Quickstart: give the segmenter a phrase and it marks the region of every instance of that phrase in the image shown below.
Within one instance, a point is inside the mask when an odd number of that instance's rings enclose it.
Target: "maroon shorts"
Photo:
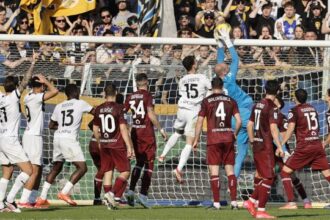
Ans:
[[[304,149],[296,149],[289,158],[286,162],[285,165],[294,170],[297,170],[302,168],[306,166],[310,166],[313,170],[325,170],[329,169],[329,165],[327,160],[325,151],[320,143],[316,145],[312,145],[304,147]]]
[[[208,145],[207,148],[207,164],[210,165],[222,165],[220,164],[229,165],[234,165],[235,163],[235,150],[233,142],[230,142],[226,143],[221,143],[213,145]]]
[[[100,153],[101,157],[101,168],[102,172],[107,172],[115,169],[115,168],[120,172],[130,171],[130,163],[128,158],[127,157],[127,150],[125,149],[102,148],[102,144]]]
[[[100,150],[96,141],[91,140],[89,144],[89,151],[93,161],[93,163],[97,168],[99,171],[101,164]]]
[[[254,143],[253,146],[254,161],[256,169],[258,173],[261,177],[269,179],[274,177],[275,175],[274,171],[275,163],[273,145],[271,144],[266,145],[262,143]]]
[[[145,162],[152,161],[155,159],[156,153],[156,141],[154,137],[144,137],[143,139],[134,137],[132,135],[132,140],[134,148],[134,150],[137,162],[138,161]]]

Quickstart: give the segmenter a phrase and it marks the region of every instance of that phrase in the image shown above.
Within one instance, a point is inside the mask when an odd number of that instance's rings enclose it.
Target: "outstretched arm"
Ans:
[[[234,46],[233,46],[229,48],[230,56],[231,54],[232,61],[230,65],[231,78],[235,81],[236,81],[237,71],[238,73],[239,62],[239,58],[236,50]]]

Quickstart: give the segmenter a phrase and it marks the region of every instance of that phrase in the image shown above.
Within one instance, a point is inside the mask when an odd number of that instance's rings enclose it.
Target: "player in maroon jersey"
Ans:
[[[293,153],[286,162],[281,172],[282,179],[286,178],[288,181],[283,181],[283,185],[289,200],[293,197],[293,190],[290,176],[295,170],[300,169],[308,165],[314,170],[320,170],[328,182],[330,182],[330,170],[325,151],[319,138],[319,123],[317,111],[312,105],[306,103],[308,95],[304,89],[299,89],[295,91],[295,100],[296,106],[289,111],[288,116],[288,128],[282,141],[283,144],[288,141],[294,132],[296,137],[296,147]]]
[[[273,141],[276,145],[276,155],[284,156],[281,143],[279,137],[280,136],[277,124],[278,116],[278,110],[273,101],[279,89],[279,85],[277,81],[273,80],[268,80],[265,86],[266,97],[256,104],[253,108],[248,124],[247,128],[250,142],[253,147],[254,161],[256,168],[256,176],[263,180],[255,188],[253,193],[248,200],[244,201],[244,207],[246,207],[251,215],[257,218],[276,218],[268,214],[265,210],[265,206],[267,202],[271,187],[275,178],[274,169],[275,164],[274,157]],[[258,211],[255,210],[255,203],[258,199]]]
[[[134,206],[134,193],[137,181],[139,180],[142,169],[144,169],[143,174],[140,193],[137,197],[137,202],[141,204],[145,208],[149,208],[147,201],[147,195],[151,180],[153,170],[156,151],[156,141],[154,129],[154,125],[158,129],[165,140],[167,139],[167,134],[161,126],[154,112],[153,100],[152,96],[148,91],[148,79],[146,74],[142,73],[136,76],[136,81],[138,90],[128,97],[125,102],[125,109],[126,111],[130,110],[132,114],[132,120],[133,122],[131,132],[131,137],[133,141],[133,144],[136,157],[136,164],[132,172],[131,180],[129,190],[126,195],[129,206]]]
[[[280,132],[281,138],[283,138],[287,129],[288,126],[288,122],[286,116],[279,110],[283,109],[285,104],[281,96],[277,95],[274,101],[275,105],[279,108],[278,117],[278,127]],[[284,181],[288,181],[288,180],[292,181],[293,185],[300,196],[304,203],[304,207],[305,209],[312,208],[312,206],[311,202],[307,197],[307,195],[303,185],[302,184],[299,178],[293,173],[291,175],[291,180],[289,179],[282,179],[282,183]],[[279,166],[280,170],[283,168],[285,162],[288,158],[284,157],[284,158],[275,156],[275,163]],[[287,205],[279,208],[281,209],[297,209],[297,205],[294,203],[287,203]],[[286,142],[286,148],[288,151],[288,156],[290,156],[290,151],[289,146]],[[290,197],[290,199],[294,199],[292,198]],[[289,201],[292,202],[294,201]]]
[[[127,180],[130,175],[130,164],[129,160],[134,154],[131,140],[128,131],[126,121],[124,117],[122,105],[116,103],[116,89],[114,85],[107,85],[104,90],[106,98],[105,102],[96,108],[93,121],[93,133],[100,147],[101,165],[101,169],[104,174],[104,186],[111,186],[112,175],[115,168],[119,171],[119,175],[116,179],[114,185],[109,192],[105,193],[105,199],[109,209],[115,209],[117,205],[115,199],[115,195],[119,192],[123,193],[127,185]]]
[[[196,126],[194,143],[193,147],[196,151],[202,129],[205,116],[207,120],[207,153],[206,157],[210,173],[210,183],[213,194],[213,200],[214,200],[212,208],[216,209],[220,209],[220,196],[219,165],[223,164],[228,178],[228,184],[230,191],[232,209],[239,209],[236,201],[237,189],[237,180],[234,174],[235,152],[234,143],[242,124],[236,101],[229,97],[223,94],[223,82],[221,78],[215,77],[212,81],[212,86],[213,94],[203,99]],[[235,117],[236,123],[234,132],[232,131],[231,122],[232,117]]]
[[[101,164],[100,159],[101,161],[100,150],[98,144],[94,136],[95,135],[93,135],[90,140],[89,147],[89,152],[93,161],[94,166],[97,168],[97,171],[94,178],[94,198],[93,205],[102,205],[101,194],[102,187],[103,177],[104,174],[100,168],[101,168]],[[118,93],[116,95],[116,103],[123,105],[124,100],[124,96],[122,94]],[[111,190],[112,186],[104,186],[106,187],[103,191],[107,192]],[[93,129],[93,120],[91,120],[91,121],[88,125],[88,126],[92,131]],[[110,182],[112,183],[112,176]]]

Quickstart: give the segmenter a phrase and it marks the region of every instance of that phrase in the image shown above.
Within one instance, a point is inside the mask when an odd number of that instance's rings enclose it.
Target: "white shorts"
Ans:
[[[195,137],[195,128],[197,121],[199,112],[195,110],[191,110],[180,108],[179,108],[177,112],[177,119],[176,119],[174,124],[174,128],[178,130],[184,130],[184,133],[186,136]]]
[[[69,162],[81,161],[85,161],[85,158],[79,143],[76,139],[65,138],[61,137],[55,137],[54,140],[53,158],[53,162],[59,161],[61,162],[65,160]]]
[[[41,166],[42,165],[43,147],[43,141],[42,136],[32,135],[24,134],[23,137],[23,148],[26,153],[32,164],[39,165]]]
[[[10,163],[9,159],[1,152],[0,153],[0,164],[3,165],[9,165]]]
[[[18,137],[1,137],[0,140],[0,152],[2,152],[8,159],[11,164],[22,163],[20,162],[25,162],[29,161],[29,160],[18,139]]]

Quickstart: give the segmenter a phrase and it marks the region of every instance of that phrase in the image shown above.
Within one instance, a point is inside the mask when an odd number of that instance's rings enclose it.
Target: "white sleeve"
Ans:
[[[81,102],[80,107],[80,108],[82,112],[86,113],[90,112],[93,108],[94,107],[90,105],[86,102],[82,100],[80,100],[80,104]]]
[[[44,101],[44,97],[45,93],[43,92],[44,93],[39,93],[38,96],[38,102],[39,102],[43,103]]]
[[[58,117],[57,119],[58,115],[58,112],[57,114],[59,107],[59,105],[57,105],[54,110],[52,115],[51,118],[52,121],[58,122]]]

